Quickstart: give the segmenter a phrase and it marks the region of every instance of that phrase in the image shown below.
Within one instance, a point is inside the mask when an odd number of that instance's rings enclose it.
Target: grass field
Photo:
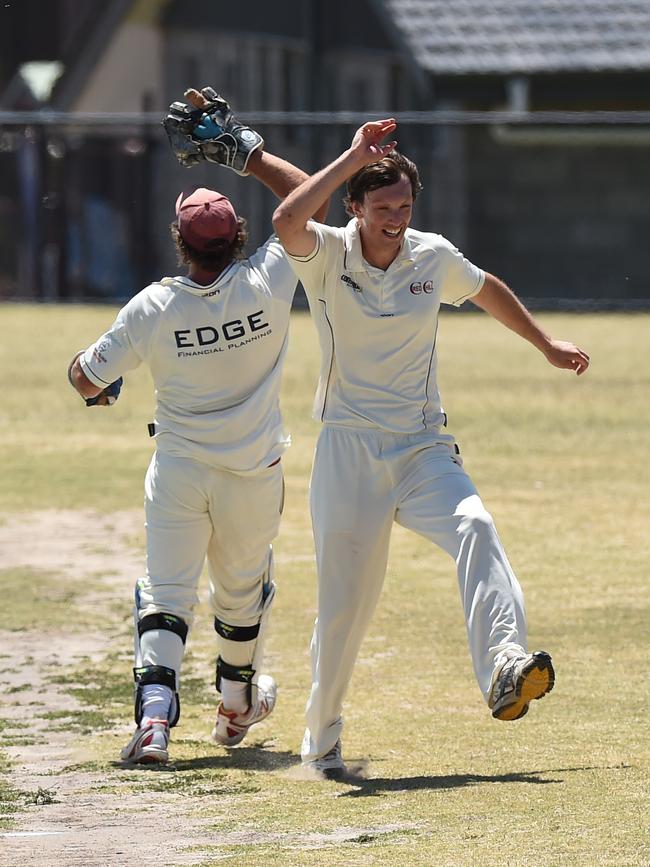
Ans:
[[[537,352],[482,314],[443,315],[439,332],[442,399],[467,467],[493,516],[526,595],[531,646],[552,651],[557,675],[556,689],[517,723],[492,721],[473,679],[452,561],[424,541],[395,526],[386,586],[359,660],[345,710],[345,759],[364,767],[365,778],[349,784],[300,780],[298,752],[309,680],[308,642],[315,612],[315,574],[307,504],[309,467],[318,425],[309,418],[318,360],[315,333],[306,315],[295,315],[282,401],[294,443],[284,461],[288,496],[276,550],[278,590],[267,661],[280,686],[277,710],[238,750],[221,750],[208,741],[216,699],[211,683],[214,651],[210,619],[203,605],[191,638],[183,686],[183,717],[172,742],[172,763],[165,771],[125,770],[115,760],[131,728],[130,587],[136,576],[114,566],[127,548],[136,564],[142,549],[142,481],[152,447],[145,428],[154,407],[150,379],[143,369],[131,374],[115,408],[87,410],[64,380],[68,359],[109,325],[114,311],[108,308],[3,305],[0,353],[2,486],[0,490],[0,530],[47,519],[53,532],[51,568],[35,568],[26,556],[0,559],[3,615],[0,631],[0,835],[36,828],[60,828],[79,842],[73,856],[0,836],[0,864],[58,863],[120,865],[143,863],[137,829],[153,821],[168,864],[630,865],[650,865],[648,677],[648,455],[650,451],[650,317],[646,315],[545,315],[538,317],[553,334],[579,343],[592,356],[592,367],[583,378],[550,368]],[[64,648],[66,643],[87,645],[87,654],[54,665],[46,656],[33,674],[44,681],[40,697],[20,705],[26,686],[11,681],[13,661],[27,647]],[[94,567],[55,553],[57,514],[79,517],[79,545],[93,546]],[[78,758],[31,775],[21,772],[21,762],[40,737],[44,754],[60,739]],[[92,529],[124,515],[117,530],[92,536]],[[113,818],[90,824],[87,813]]]

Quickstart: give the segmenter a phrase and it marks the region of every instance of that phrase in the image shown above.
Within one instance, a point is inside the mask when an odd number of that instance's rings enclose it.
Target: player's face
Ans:
[[[411,182],[405,175],[395,184],[367,192],[361,204],[353,203],[353,211],[359,222],[360,231],[365,243],[373,246],[378,245],[397,249],[401,246],[405,230],[409,225],[412,216],[413,200]]]

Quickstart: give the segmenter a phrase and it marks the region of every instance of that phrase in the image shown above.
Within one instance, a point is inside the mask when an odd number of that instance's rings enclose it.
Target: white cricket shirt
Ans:
[[[313,415],[326,423],[357,427],[375,427],[395,433],[416,433],[444,426],[446,419],[441,405],[436,379],[436,336],[440,303],[458,306],[481,290],[486,274],[470,262],[444,236],[407,229],[400,253],[385,272],[364,261],[356,218],[342,229],[311,222],[317,236],[316,249],[307,257],[288,257],[306,292],[319,337],[322,353],[322,362]]]
[[[239,472],[249,472],[268,465],[283,453],[290,441],[283,429],[279,405],[281,372],[287,346],[290,311],[297,280],[277,239],[273,235],[250,259],[232,262],[214,283],[204,287],[185,277],[165,278],[145,288],[122,308],[111,328],[79,358],[87,378],[102,388],[144,361],[150,369],[156,392],[155,430],[158,450]]]

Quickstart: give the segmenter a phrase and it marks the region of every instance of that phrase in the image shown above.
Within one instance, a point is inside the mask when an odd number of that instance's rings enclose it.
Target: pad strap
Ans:
[[[170,727],[175,726],[180,716],[180,701],[176,686],[176,675],[173,669],[161,666],[134,667],[133,671],[136,688],[134,715],[136,724],[140,725],[142,718],[142,687],[148,684],[160,684],[169,687],[174,695],[171,712],[172,716],[169,720]]]
[[[176,676],[174,670],[163,666],[146,666],[133,669],[134,679],[137,685],[142,686],[149,684],[160,684],[169,687],[172,691],[176,691]]]
[[[229,680],[251,684],[256,670],[249,666],[237,667],[224,662],[219,656],[216,663],[216,680],[215,684],[218,692],[221,692],[221,682],[222,678]]]
[[[166,630],[175,634],[181,638],[183,645],[185,645],[188,632],[188,626],[182,619],[174,615],[163,613],[156,613],[147,615],[138,621],[138,633],[141,638],[145,631],[156,630]]]
[[[252,641],[258,637],[260,626],[259,622],[251,626],[237,626],[228,624],[216,617],[214,617],[214,630],[223,638],[232,641],[241,642]]]

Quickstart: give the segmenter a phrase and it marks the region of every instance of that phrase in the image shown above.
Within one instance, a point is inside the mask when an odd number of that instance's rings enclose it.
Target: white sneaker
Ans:
[[[507,660],[494,674],[488,705],[492,710],[492,716],[498,719],[508,721],[519,719],[527,713],[530,701],[541,698],[553,689],[555,676],[550,655],[542,650],[535,653]]]
[[[121,752],[121,759],[128,762],[137,763],[155,763],[164,764],[168,762],[169,724],[167,720],[151,719],[144,725],[137,729],[130,742]]]
[[[257,684],[257,699],[245,714],[226,710],[221,702],[219,705],[215,725],[212,731],[211,736],[214,741],[225,746],[235,746],[243,740],[251,726],[260,722],[270,715],[274,708],[276,700],[277,687],[273,678],[267,675],[260,675]]]
[[[341,741],[338,739],[332,749],[322,756],[302,763],[302,767],[308,770],[320,779],[336,780],[341,779],[348,771],[342,758],[341,749]]]

